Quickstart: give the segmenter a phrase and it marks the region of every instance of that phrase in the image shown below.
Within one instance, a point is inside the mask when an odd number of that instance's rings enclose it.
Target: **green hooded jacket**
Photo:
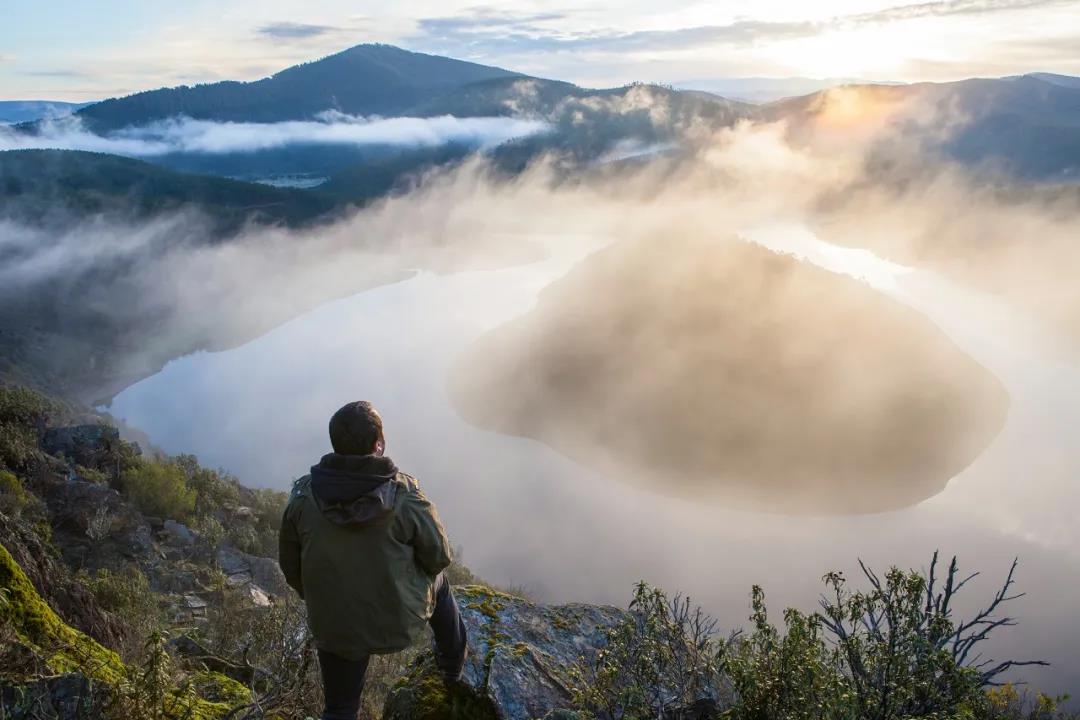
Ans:
[[[451,548],[434,506],[422,493],[415,478],[400,472],[388,457],[331,455],[324,456],[308,475],[296,481],[284,514],[280,534],[279,561],[287,582],[306,600],[309,625],[318,648],[350,660],[403,650],[421,638],[433,611],[435,577],[451,563]]]

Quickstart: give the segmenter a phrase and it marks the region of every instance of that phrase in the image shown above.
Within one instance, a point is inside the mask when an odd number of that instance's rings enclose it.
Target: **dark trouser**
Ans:
[[[370,657],[354,661],[320,650],[318,653],[324,689],[325,709],[321,720],[356,720]],[[434,610],[429,622],[433,632],[436,664],[444,675],[454,678],[459,676],[464,663],[467,641],[466,630],[450,587],[444,576],[440,573],[435,582],[435,599]]]

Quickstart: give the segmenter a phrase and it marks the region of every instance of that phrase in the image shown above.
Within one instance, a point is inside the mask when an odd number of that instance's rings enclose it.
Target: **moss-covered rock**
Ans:
[[[102,646],[86,635],[66,625],[40,596],[7,549],[0,545],[0,620],[11,627],[19,641],[44,655],[50,668],[57,672],[79,671],[91,678],[112,684],[120,681],[126,676],[126,668],[116,653]]]
[[[448,683],[443,679],[429,653],[417,659],[404,677],[399,680],[388,697],[383,714],[384,719],[437,720],[495,720],[500,717],[489,698],[466,684]]]
[[[389,695],[384,711],[384,720],[411,720],[416,717],[437,720],[479,719],[526,720],[543,717],[551,711],[569,707],[571,699],[567,671],[580,657],[594,653],[605,644],[607,630],[625,617],[625,612],[614,608],[588,605],[545,606],[477,585],[454,588],[454,592],[465,623],[469,640],[469,655],[460,684],[448,686],[438,673],[430,654],[422,655]]]
[[[12,555],[4,546],[0,544],[0,624],[28,651],[40,657],[48,670],[69,679],[56,687],[66,689],[72,686],[73,678],[83,678],[88,687],[99,687],[105,694],[123,695],[138,675],[123,663],[118,655],[83,633],[66,624],[41,597]],[[193,678],[194,694],[176,690],[170,703],[176,716],[196,720],[211,720],[225,716],[231,708],[250,700],[250,692],[237,682],[216,673],[200,673]],[[26,688],[45,694],[52,687],[47,678],[20,678],[6,677],[0,671],[0,679],[5,688]]]

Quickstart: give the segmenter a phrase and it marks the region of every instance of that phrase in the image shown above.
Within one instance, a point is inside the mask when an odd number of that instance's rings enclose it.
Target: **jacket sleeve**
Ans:
[[[290,516],[291,503],[286,509],[283,516],[279,536],[279,564],[288,584],[303,598],[304,594],[301,569],[301,547],[295,523]]]
[[[451,564],[452,554],[448,538],[434,506],[418,488],[409,492],[405,502],[409,512],[411,527],[411,544],[414,549],[415,562],[431,577],[435,577]]]

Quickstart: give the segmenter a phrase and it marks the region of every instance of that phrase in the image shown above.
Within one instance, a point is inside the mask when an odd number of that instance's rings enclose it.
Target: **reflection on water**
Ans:
[[[963,567],[985,571],[969,600],[991,591],[1015,554],[1021,556],[1019,583],[1029,594],[1014,609],[1022,628],[1000,638],[999,651],[1052,660],[1054,668],[1030,672],[1033,683],[1052,691],[1080,688],[1080,625],[1073,616],[1080,605],[1080,565],[1076,557],[1079,455],[1069,431],[1080,426],[1080,369],[1045,359],[1047,343],[1021,316],[991,299],[958,289],[930,274],[879,261],[867,252],[824,246],[802,227],[778,224],[745,232],[751,239],[855,276],[926,313],[964,350],[1003,380],[1013,401],[1006,428],[988,451],[931,500],[903,511],[854,517],[796,518],[738,511],[666,497],[584,470],[539,443],[482,432],[462,422],[448,405],[443,381],[454,357],[481,333],[532,308],[537,292],[600,243],[588,238],[551,240],[552,258],[529,266],[442,276],[426,274],[325,305],[237,349],[182,358],[116,397],[110,411],[140,428],[168,452],[196,452],[205,463],[229,468],[249,484],[285,488],[327,449],[326,420],[345,400],[368,398],[384,411],[390,455],[405,469],[418,475],[473,569],[495,581],[524,583],[547,599],[623,603],[638,578],[685,591],[731,626],[746,618],[750,584],[762,583],[774,608],[787,604],[813,607],[825,569],[852,569],[858,556],[875,565],[924,566],[934,549],[959,554]]]

